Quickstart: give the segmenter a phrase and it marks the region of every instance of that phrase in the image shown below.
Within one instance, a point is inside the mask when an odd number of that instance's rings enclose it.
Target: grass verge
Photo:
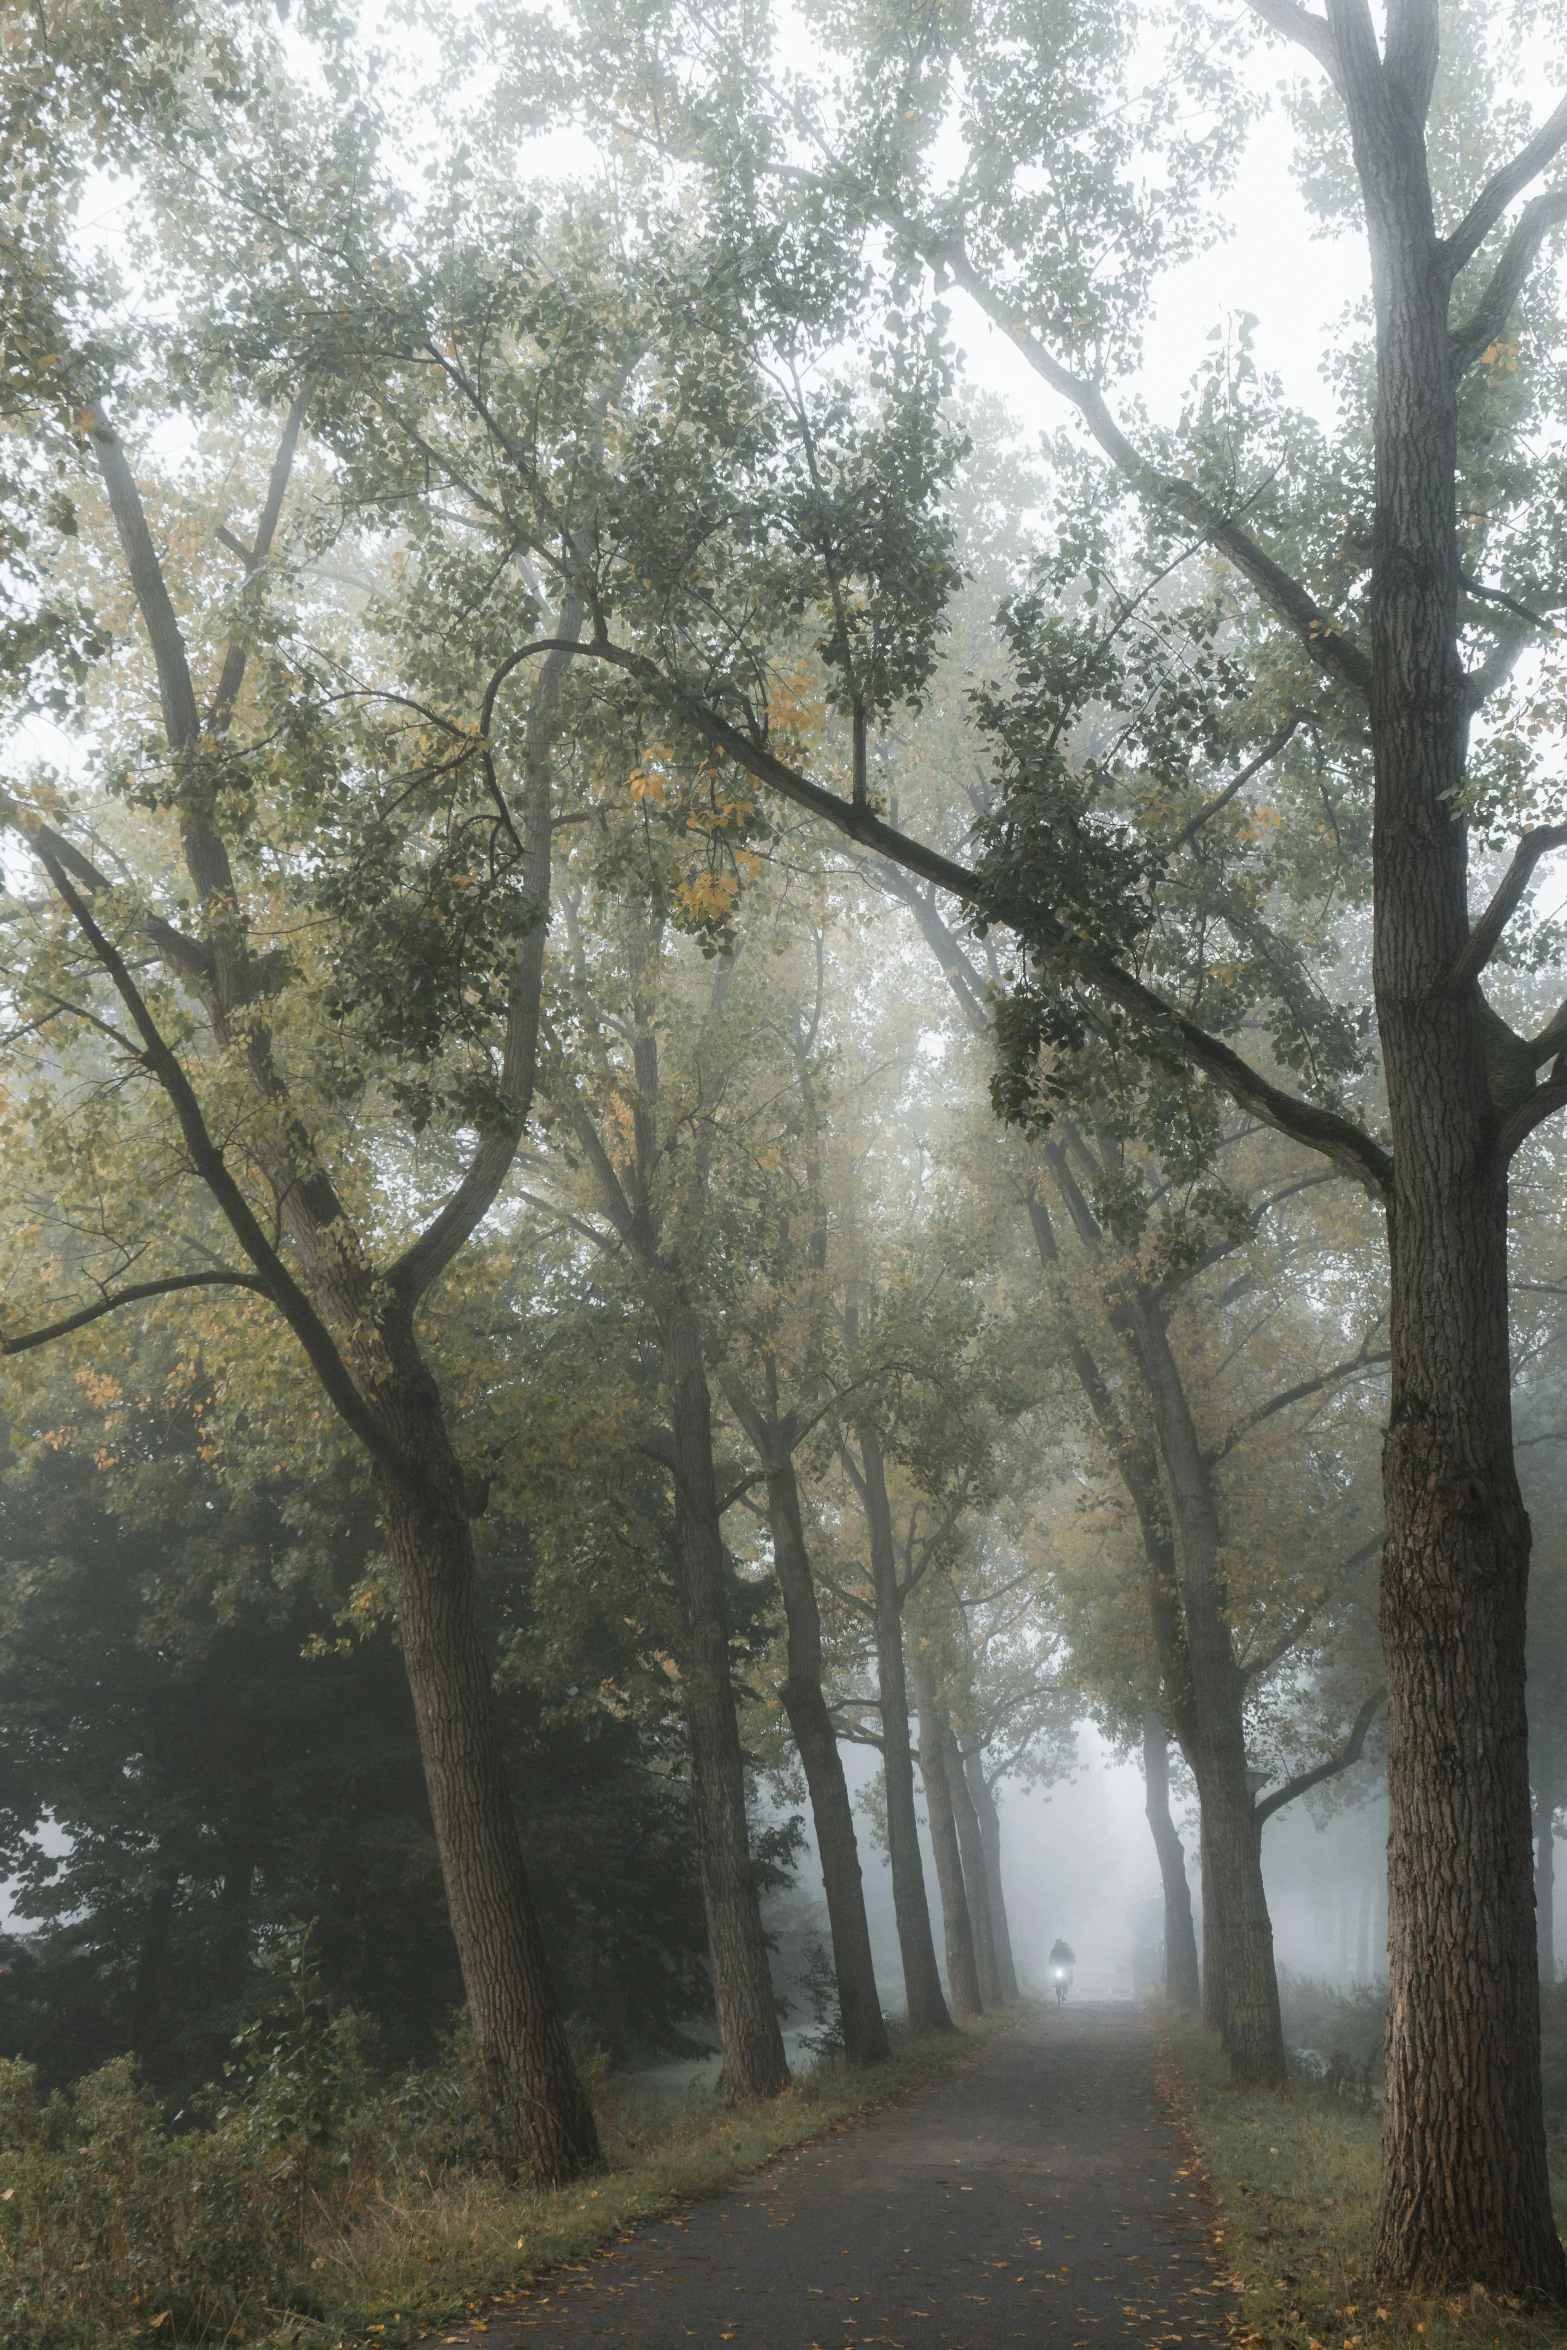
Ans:
[[[733,2112],[722,2108],[710,2094],[660,2102],[618,2093],[612,2080],[599,2093],[606,2168],[592,2180],[552,2193],[504,2188],[492,2176],[458,2172],[379,2181],[363,2201],[322,2205],[306,2241],[309,2309],[260,2323],[248,2339],[277,2350],[389,2350],[448,2320],[469,2319],[550,2269],[584,2256],[628,2230],[697,2198],[717,2194],[773,2156],[822,2136],[916,2086],[1021,2019],[1020,2009],[960,2026],[960,2035],[897,2039],[890,2062],[867,2073],[833,2060],[819,2065],[779,2098]]]
[[[1557,2350],[1567,2334],[1562,2321],[1526,2311],[1476,2287],[1467,2295],[1425,2300],[1380,2297],[1369,2284],[1378,2190],[1380,2115],[1375,2109],[1346,2105],[1301,2084],[1285,2095],[1232,2090],[1216,2040],[1199,2026],[1163,2014],[1173,2061],[1168,2085],[1217,2207],[1222,2266],[1228,2267],[1239,2307],[1241,2339],[1255,2350],[1378,2350],[1385,2344],[1416,2350]]]

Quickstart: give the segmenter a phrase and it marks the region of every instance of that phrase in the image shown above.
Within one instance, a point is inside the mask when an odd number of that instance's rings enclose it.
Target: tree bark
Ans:
[[[744,1766],[730,1667],[728,1573],[713,1462],[711,1404],[698,1328],[681,1300],[664,1300],[659,1322],[673,1438],[676,1539],[687,1625],[683,1696],[689,1742],[693,1815],[723,2063],[723,2097],[730,2104],[777,2095],[790,2083],[749,1847]]]
[[[1217,1922],[1217,1897],[1205,1825],[1201,1845],[1201,1882],[1203,1925],[1202,1965],[1202,2021],[1223,2039],[1228,2025],[1228,2001],[1224,1959],[1224,1941]]]
[[[1567,2301],[1567,2267],[1552,2215],[1545,2151],[1525,1696],[1525,1624],[1530,1532],[1515,1474],[1510,1405],[1505,1124],[1512,1078],[1487,1070],[1487,1010],[1476,978],[1453,979],[1470,939],[1464,802],[1469,693],[1459,646],[1458,369],[1450,339],[1451,274],[1437,237],[1423,133],[1438,42],[1435,6],[1390,11],[1387,56],[1353,12],[1333,11],[1337,58],[1369,229],[1377,365],[1370,635],[1370,713],[1374,765],[1373,984],[1394,1152],[1389,1196],[1391,1397],[1383,1460],[1385,1523],[1381,1624],[1388,1683],[1390,1983],[1378,2276],[1393,2288],[1432,2289],[1470,2282]]]
[[[823,1691],[821,1624],[792,1458],[785,1454],[768,1465],[767,1496],[775,1568],[785,1609],[788,1671],[780,1692],[806,1777],[823,1878],[845,2050],[851,2062],[863,2066],[887,2060],[890,2044],[877,1990],[852,1809],[836,1733]]]
[[[1001,1861],[1001,1822],[993,1791],[985,1776],[982,1755],[976,1748],[964,1754],[964,1775],[979,1823],[985,1863],[985,1878],[994,1944],[1003,2000],[1017,2002],[1020,1992],[1006,1906]]]
[[[910,2027],[917,2032],[949,2031],[954,2028],[941,1983],[933,1941],[918,1832],[902,1631],[902,1599],[879,1434],[869,1423],[858,1430],[872,1570],[885,1795],[895,1916]]]
[[[984,2008],[999,2008],[1004,1997],[993,1931],[988,1872],[978,1818],[967,1786],[960,1746],[943,1709],[940,1716],[945,1773],[956,1828],[978,1976],[979,1995]]]
[[[508,2170],[524,2166],[540,2183],[563,2184],[598,2162],[599,2150],[595,2119],[573,2064],[528,1885],[497,1727],[489,1661],[478,1613],[473,1545],[461,1471],[448,1437],[435,1380],[404,1332],[397,1349],[402,1359],[381,1384],[376,1400],[403,1451],[404,1468],[377,1467],[377,1494],[396,1584],[398,1624],[443,1877],[498,2159]]]
[[[1143,1751],[1145,1782],[1145,1811],[1158,1855],[1163,1892],[1165,1959],[1165,1994],[1171,2005],[1183,2012],[1196,2013],[1200,2004],[1199,1968],[1191,1899],[1183,1847],[1170,1810],[1168,1738],[1163,1721],[1150,1708],[1143,1716]]]
[[[1260,1839],[1247,1780],[1244,1723],[1245,1678],[1235,1655],[1219,1561],[1220,1527],[1212,1480],[1157,1301],[1139,1284],[1131,1299],[1130,1336],[1147,1385],[1179,1539],[1179,1577],[1194,1720],[1189,1762],[1198,1786],[1205,1862],[1205,1944],[1212,1935],[1224,1989],[1223,2039],[1236,2086],[1284,2087],[1287,2075],[1271,1926],[1262,1874]]]

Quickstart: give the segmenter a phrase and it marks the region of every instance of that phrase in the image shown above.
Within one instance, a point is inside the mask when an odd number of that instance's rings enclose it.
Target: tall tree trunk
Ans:
[[[1339,29],[1340,68],[1369,223],[1377,358],[1369,697],[1375,777],[1373,981],[1393,1147],[1389,1216],[1391,1394],[1383,1461],[1385,1525],[1381,1625],[1388,1684],[1390,1979],[1378,2274],[1394,2287],[1433,2288],[1470,2280],[1567,2301],[1567,2269],[1552,2212],[1545,2152],[1525,1692],[1525,1630],[1530,1532],[1515,1474],[1510,1407],[1505,1123],[1512,1081],[1498,1063],[1495,1100],[1487,1063],[1488,1010],[1476,981],[1453,982],[1470,937],[1464,795],[1469,703],[1459,639],[1457,370],[1450,338],[1451,277],[1436,234],[1422,130],[1437,42],[1435,8],[1389,12],[1388,58],[1378,56],[1371,26]]]
[[[1166,1706],[1197,1784],[1204,1838],[1204,2015],[1222,2035],[1236,2085],[1283,2086],[1286,2068],[1271,1932],[1251,1797],[1246,1784],[1243,1674],[1235,1658],[1220,1567],[1220,1528],[1212,1477],[1169,1340],[1163,1306],[1151,1290],[1138,1282],[1107,1294],[1112,1324],[1124,1339],[1142,1378],[1179,1541],[1171,1543],[1154,1461],[1123,1418],[1073,1324],[1068,1349],[1096,1418],[1114,1445],[1116,1462],[1139,1517],[1145,1553],[1145,1586]],[[1079,1235],[1092,1251],[1102,1246],[1102,1235],[1061,1148],[1047,1145],[1044,1156]],[[1060,1262],[1048,1217],[1035,1202],[1030,1207],[1040,1256],[1051,1269]]]
[[[1187,1757],[1196,1780],[1201,1811],[1205,1869],[1205,1940],[1222,1970],[1224,2022],[1220,2027],[1236,2086],[1284,2087],[1287,2074],[1271,1925],[1262,1873],[1260,1838],[1247,1778],[1244,1726],[1245,1679],[1234,1652],[1220,1563],[1220,1525],[1212,1480],[1157,1300],[1140,1285],[1130,1302],[1131,1332],[1158,1433],[1179,1539],[1179,1573],[1192,1697],[1193,1745]]]
[[[917,1650],[911,1669],[919,1726],[919,1763],[925,1790],[929,1827],[943,1916],[949,1994],[952,2013],[957,2017],[979,2015],[983,2008],[972,1927],[946,1765],[944,1731],[931,1665]]]
[[[693,1816],[723,2063],[723,2095],[729,2104],[776,2095],[790,2082],[749,1846],[744,1763],[730,1669],[728,1579],[712,1453],[711,1401],[697,1326],[681,1301],[665,1304],[659,1319],[673,1440],[676,1537],[688,1636],[683,1692],[690,1756]]]
[[[1183,2012],[1196,2013],[1200,2003],[1198,1956],[1184,1849],[1170,1810],[1168,1737],[1163,1721],[1149,1708],[1143,1716],[1143,1751],[1145,1782],[1145,1812],[1157,1850],[1163,1891],[1165,1960],[1165,1994],[1171,2005]]]
[[[1001,1861],[1001,1823],[994,1793],[985,1776],[982,1754],[976,1749],[964,1754],[964,1775],[979,1823],[985,1860],[986,1884],[994,1947],[1004,2001],[1017,2002],[1020,1992],[1006,1906]]]
[[[599,2148],[594,2115],[574,2068],[528,1885],[500,1745],[489,1660],[478,1614],[473,1546],[461,1470],[450,1445],[434,1378],[402,1333],[399,1365],[382,1383],[377,1401],[404,1454],[403,1470],[377,1469],[377,1494],[397,1591],[398,1625],[451,1921],[483,2075],[486,2105],[498,2158],[506,2168],[525,2167],[540,2183],[563,2184],[598,2162]]]
[[[891,2049],[878,1997],[851,1803],[836,1733],[823,1692],[821,1625],[793,1462],[787,1454],[769,1467],[767,1493],[774,1562],[785,1609],[788,1671],[779,1691],[805,1772],[823,1878],[845,2050],[851,2062],[863,2065],[885,2061]]]
[[[942,1708],[943,1754],[947,1784],[956,1827],[977,1969],[980,2000],[985,2008],[999,2008],[1004,1998],[993,1928],[987,1865],[978,1818],[966,1783],[961,1748]]]
[[[868,1425],[858,1430],[874,1592],[874,1619],[889,1848],[895,1915],[910,2027],[919,2032],[953,2030],[936,1960],[918,1833],[902,1632],[902,1603],[883,1458],[877,1429]]]
[[[1534,1815],[1535,1845],[1535,1905],[1539,1980],[1546,1985],[1553,1985],[1556,1979],[1554,1936],[1554,1859],[1555,1817],[1560,1795],[1556,1766],[1556,1741],[1553,1732],[1538,1729],[1532,1742],[1535,1760]]]

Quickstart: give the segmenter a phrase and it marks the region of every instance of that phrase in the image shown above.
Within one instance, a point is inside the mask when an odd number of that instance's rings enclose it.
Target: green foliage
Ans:
[[[209,2344],[252,2334],[287,2296],[286,2276],[294,2246],[294,2205],[242,2130],[170,2133],[127,2059],[119,2059],[88,2076],[71,2091],[40,2100],[33,2068],[11,2059],[0,2063],[0,2255],[4,2265],[0,2342],[11,2350],[81,2350],[136,2337]]]

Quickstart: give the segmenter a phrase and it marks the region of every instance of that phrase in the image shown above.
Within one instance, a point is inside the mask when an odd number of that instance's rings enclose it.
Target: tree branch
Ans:
[[[1567,97],[1563,98],[1536,136],[1487,183],[1456,228],[1439,244],[1439,257],[1453,278],[1471,259],[1517,195],[1550,163],[1567,141]]]
[[[1336,1756],[1311,1770],[1297,1775],[1254,1806],[1254,1818],[1258,1832],[1269,1817],[1301,1795],[1347,1769],[1360,1759],[1370,1726],[1387,1693],[1383,1687],[1376,1690],[1361,1707],[1346,1743]]]
[[[1275,1646],[1244,1665],[1241,1670],[1242,1683],[1248,1685],[1269,1671],[1283,1659],[1316,1618],[1331,1593],[1325,1593],[1299,1613],[1289,1629]],[[1333,1589],[1337,1589],[1356,1567],[1382,1547],[1386,1536],[1378,1534],[1341,1562]]]
[[[112,890],[115,884],[79,848],[16,801],[12,795],[0,789],[0,826],[13,830],[41,857],[48,852],[93,895]],[[199,984],[210,983],[214,971],[211,950],[202,942],[189,937],[162,917],[143,911],[141,922],[156,949],[182,976]]]
[[[553,771],[549,728],[570,666],[571,652],[557,649],[545,659],[527,718],[522,886],[534,916],[523,938],[512,973],[502,1047],[499,1094],[505,1117],[492,1134],[482,1137],[461,1180],[444,1206],[387,1272],[388,1284],[414,1298],[424,1295],[488,1213],[509,1174],[531,1110],[536,1083],[545,947],[550,910]],[[490,683],[482,713],[483,757],[488,782],[514,841],[517,837],[498,786],[488,739],[501,672]],[[575,647],[584,619],[582,603],[574,599],[561,610],[561,644]]]
[[[1142,1027],[1176,1047],[1259,1120],[1339,1164],[1379,1200],[1388,1197],[1392,1178],[1392,1157],[1348,1117],[1300,1100],[1266,1079],[1227,1046],[1091,946],[1062,941],[1069,958],[1085,980],[1125,1011]],[[682,715],[758,780],[862,846],[953,895],[990,912],[984,885],[971,869],[895,829],[867,806],[856,806],[797,772],[662,672],[646,657],[597,637],[566,649],[621,669]],[[530,654],[548,653],[560,640],[545,639],[523,649]]]
[[[248,599],[269,556],[292,469],[309,396],[308,389],[297,395],[289,410],[271,472],[253,546],[247,551],[227,531],[219,531],[219,538],[239,553],[246,566],[241,598]],[[215,736],[225,734],[242,684],[249,654],[248,636],[243,626],[228,645],[208,721],[209,732]]]
[[[1519,838],[1511,863],[1451,969],[1448,985],[1456,991],[1478,980],[1500,942],[1504,930],[1521,901],[1536,866],[1543,856],[1567,845],[1567,824],[1531,828]]]
[[[142,1058],[163,1089],[175,1113],[196,1173],[203,1181],[262,1279],[265,1292],[290,1324],[340,1417],[379,1462],[401,1471],[402,1455],[385,1425],[360,1392],[321,1317],[272,1246],[209,1131],[197,1097],[175,1053],[166,1042],[121,956],[100,928],[59,862],[46,852],[40,852],[49,877],[129,1013],[144,1046]]]
[[[1552,1077],[1540,1084],[1504,1122],[1498,1132],[1492,1149],[1498,1165],[1505,1166],[1537,1126],[1567,1105],[1567,1077]]]
[[[1293,0],[1246,0],[1253,14],[1274,31],[1307,50],[1324,70],[1336,87],[1343,89],[1331,27],[1326,18],[1316,16]]]
[[[1293,632],[1313,662],[1325,672],[1363,694],[1370,690],[1370,661],[1301,585],[1233,519],[1211,503],[1193,483],[1159,473],[1141,456],[1116,423],[1099,389],[1063,367],[980,276],[961,246],[926,240],[926,259],[946,272],[1007,335],[1034,371],[1077,409],[1104,452],[1146,499],[1177,511],[1247,579],[1265,606]]]
[[[1174,856],[1260,772],[1279,756],[1297,731],[1302,721],[1300,713],[1294,713],[1252,760],[1182,828],[1164,851],[1165,856]]]
[[[1468,321],[1449,335],[1449,349],[1454,375],[1461,375],[1475,359],[1501,335],[1512,308],[1529,275],[1545,237],[1567,216],[1567,185],[1542,192],[1525,207],[1508,238],[1491,277]]]
[[[1334,1366],[1313,1378],[1300,1382],[1278,1393],[1244,1419],[1209,1458],[1214,1464],[1226,1457],[1250,1433],[1273,1416],[1341,1381],[1346,1381],[1362,1370],[1387,1363],[1391,1358],[1388,1349],[1373,1350],[1364,1344],[1356,1356]]]
[[[0,1356],[14,1356],[55,1341],[123,1307],[157,1297],[193,1289],[222,1286],[243,1288],[271,1298],[266,1283],[256,1275],[226,1269],[195,1272],[132,1285],[104,1296],[99,1301],[57,1321],[14,1338],[0,1340]]]

